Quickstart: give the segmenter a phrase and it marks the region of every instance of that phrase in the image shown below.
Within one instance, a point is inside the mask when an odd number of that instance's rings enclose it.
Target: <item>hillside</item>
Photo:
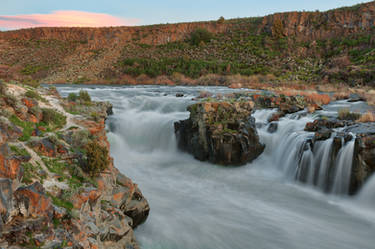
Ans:
[[[278,13],[263,17],[226,20],[222,19],[216,21],[130,27],[86,28],[39,28],[0,32],[0,78],[7,80],[30,81],[39,81],[51,83],[113,83],[144,84],[158,83],[163,84],[230,84],[240,80],[267,82],[304,82],[345,83],[349,85],[367,85],[371,86],[375,84],[375,1],[367,3],[323,12],[298,12]],[[243,78],[230,76],[241,74]]]

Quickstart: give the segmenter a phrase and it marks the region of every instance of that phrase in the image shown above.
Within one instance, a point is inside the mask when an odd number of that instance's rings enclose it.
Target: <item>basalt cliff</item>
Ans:
[[[351,85],[374,85],[374,73],[375,53],[374,49],[375,1],[366,3],[322,12],[297,12],[279,13],[263,17],[226,20],[222,17],[216,21],[129,27],[87,28],[39,28],[0,32],[0,78],[8,80],[27,81],[38,81],[50,83],[112,83],[135,84],[173,84],[228,85],[240,82],[304,82],[343,83]]]
[[[0,248],[139,248],[132,230],[145,221],[149,212],[149,205],[136,184],[116,169],[109,154],[109,144],[106,137],[105,119],[112,111],[110,103],[92,102],[87,92],[82,92],[78,95],[71,94],[69,99],[61,98],[55,89],[40,88],[36,89],[25,86],[0,83]]]

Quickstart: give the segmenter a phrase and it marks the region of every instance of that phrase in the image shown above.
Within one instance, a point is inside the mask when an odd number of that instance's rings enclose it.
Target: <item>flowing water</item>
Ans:
[[[313,133],[303,132],[306,123],[312,121],[315,117],[301,113],[288,116],[280,120],[277,131],[272,134],[268,132],[267,118],[274,110],[263,110],[255,112],[260,138],[267,145],[264,153],[252,163],[242,167],[222,167],[197,161],[192,156],[178,151],[174,134],[173,122],[189,117],[186,107],[193,102],[192,98],[198,95],[199,91],[207,89],[200,87],[119,87],[81,86],[86,88],[94,99],[110,101],[114,106],[114,115],[108,119],[109,138],[111,145],[111,152],[117,168],[136,182],[149,202],[151,209],[147,222],[135,230],[137,238],[144,249],[289,249],[375,249],[375,178],[372,179],[357,198],[344,197],[347,192],[353,154],[354,140],[342,142],[342,146],[335,157],[332,157],[332,139],[320,142],[312,147],[309,141]],[[362,103],[351,104],[341,100],[326,107],[319,113],[326,115],[335,114],[339,107],[348,107],[364,111],[367,107]],[[59,90],[63,95],[80,90],[78,86],[59,86]],[[228,88],[210,87],[209,91],[222,94],[234,92]],[[179,98],[175,97],[176,93],[183,93],[185,97]]]

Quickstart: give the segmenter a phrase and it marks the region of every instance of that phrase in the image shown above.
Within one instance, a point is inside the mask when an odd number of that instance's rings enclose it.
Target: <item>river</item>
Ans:
[[[136,236],[143,249],[316,249],[375,249],[375,202],[368,199],[374,197],[375,178],[358,197],[345,196],[347,171],[349,170],[354,142],[349,142],[342,150],[337,166],[337,182],[327,193],[323,193],[324,185],[324,163],[327,158],[329,140],[318,148],[316,156],[303,154],[304,168],[320,164],[320,172],[312,172],[319,178],[314,180],[307,175],[304,184],[296,182],[292,176],[298,175],[298,166],[294,160],[294,154],[298,153],[298,143],[310,134],[303,131],[305,124],[316,117],[312,115],[291,115],[280,120],[277,132],[273,134],[269,133],[264,122],[273,110],[258,110],[254,115],[258,123],[260,139],[266,144],[266,151],[257,159],[244,167],[223,167],[197,161],[191,156],[177,150],[173,125],[175,121],[188,118],[189,114],[185,109],[202,90],[223,94],[230,93],[237,90],[220,87],[199,87],[123,86],[119,87],[107,86],[80,86],[64,85],[57,88],[64,97],[71,92],[77,92],[83,87],[95,100],[110,101],[114,106],[114,113],[107,122],[111,152],[117,168],[136,182],[149,202],[151,210],[147,222],[136,229]],[[318,114],[333,115],[339,107],[347,107],[364,111],[367,107],[364,103],[349,103],[344,100],[328,105]],[[183,97],[177,98],[175,93],[184,93]]]

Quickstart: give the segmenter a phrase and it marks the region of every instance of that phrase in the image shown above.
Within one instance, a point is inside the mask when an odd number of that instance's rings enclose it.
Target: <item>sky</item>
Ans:
[[[75,27],[79,26],[89,27],[112,26],[127,26],[197,21],[216,20],[222,15],[226,18],[249,17],[263,16],[277,12],[294,11],[294,10],[301,11],[303,10],[310,11],[320,10],[321,11],[344,6],[348,6],[360,3],[365,1],[351,0],[264,0],[188,0],[98,0],[0,0],[0,30],[7,30],[23,28],[47,26],[71,26]]]

